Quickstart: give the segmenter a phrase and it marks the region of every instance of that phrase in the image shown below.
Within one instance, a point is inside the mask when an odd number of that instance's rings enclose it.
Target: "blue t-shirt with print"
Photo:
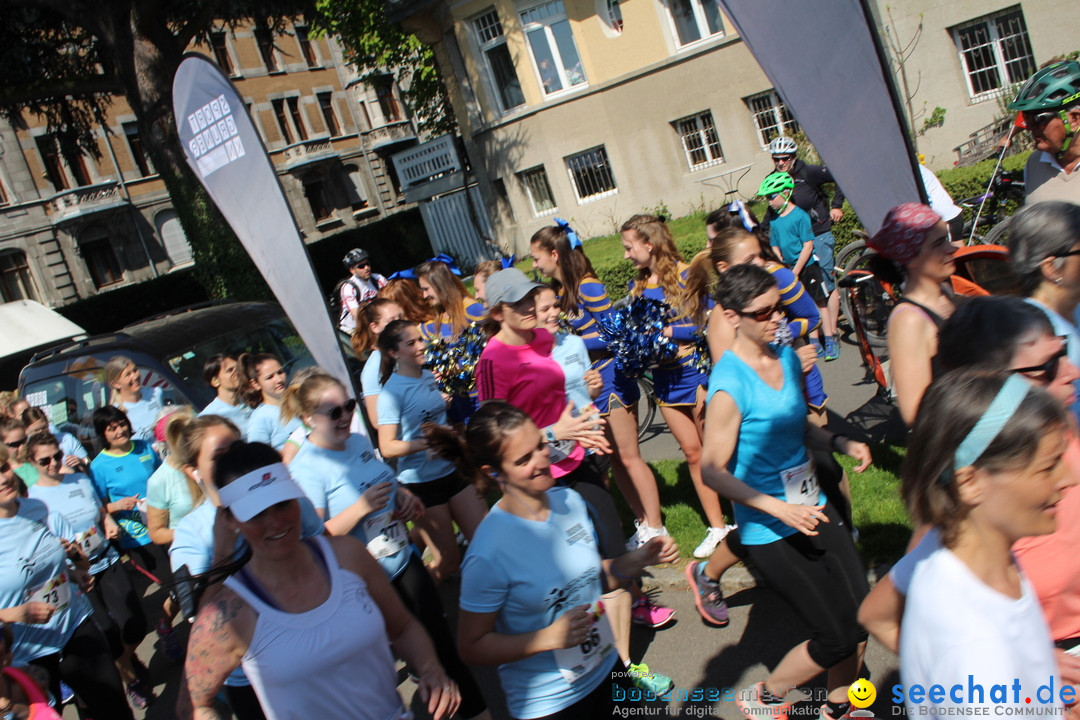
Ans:
[[[780,347],[777,352],[783,368],[783,385],[780,391],[770,386],[749,366],[732,351],[726,351],[714,367],[710,376],[707,394],[709,402],[717,391],[724,391],[732,397],[741,416],[738,438],[728,469],[735,477],[761,493],[790,502],[782,473],[804,466],[808,461],[804,440],[807,409],[803,389],[803,376],[798,355],[789,347]],[[737,502],[734,507],[742,541],[746,545],[768,544],[798,531],[777,518]],[[822,504],[823,496],[819,490],[808,499],[812,504]],[[790,482],[796,475],[789,474]]]
[[[34,498],[19,499],[17,513],[13,517],[0,519],[0,607],[13,608],[32,599],[42,600],[44,590],[50,586],[56,591],[50,600],[66,595],[71,599],[68,605],[57,611],[47,623],[33,624],[11,623],[14,638],[12,666],[20,666],[38,658],[58,653],[65,647],[79,625],[90,616],[92,609],[89,602],[67,573],[67,554],[59,540],[75,541],[75,534],[61,514],[49,511],[44,503]]]
[[[497,504],[480,524],[467,551],[462,567],[460,608],[473,613],[497,613],[495,631],[502,634],[522,634],[546,628],[571,608],[598,601],[603,591],[601,558],[584,499],[570,488],[558,486],[546,491],[551,511],[545,521],[530,520],[506,512]],[[571,685],[560,673],[554,651],[545,651],[498,667],[500,679],[512,717],[529,718],[550,715],[579,701],[608,678],[617,654],[612,649],[610,656]]]
[[[810,217],[805,211],[795,205],[788,214],[782,215],[770,213],[771,218],[769,227],[770,241],[771,245],[780,249],[784,263],[793,267],[803,249],[804,242],[813,242],[814,238]],[[807,266],[815,262],[812,256]]]
[[[423,438],[422,427],[424,423],[447,424],[446,413],[446,402],[437,387],[434,374],[424,369],[418,379],[395,373],[390,376],[377,397],[377,425],[398,425],[398,440],[410,441]],[[453,463],[438,457],[429,458],[425,450],[396,458],[399,481],[406,484],[437,480],[453,473],[456,469]]]
[[[161,463],[157,455],[145,440],[137,439],[132,441],[132,450],[118,454],[111,451],[101,451],[90,464],[91,477],[95,491],[104,504],[136,495],[141,499],[146,497],[148,480]],[[126,549],[148,545],[151,541],[141,512],[137,508],[127,511],[119,511],[112,514],[123,531],[118,543],[122,549]]]
[[[567,399],[574,404],[576,412],[580,413],[584,408],[592,404],[592,399],[588,391],[587,385],[584,379],[585,372],[592,366],[585,341],[577,335],[560,332],[554,335],[555,344],[552,351],[552,356],[563,369],[565,376],[565,386]]]
[[[280,452],[291,434],[298,428],[302,426],[300,419],[295,417],[283,423],[281,419],[281,407],[270,405],[264,403],[253,409],[247,422],[246,438],[248,442],[258,442],[267,444]]]
[[[411,548],[406,539],[404,546],[396,552],[380,557],[373,544],[385,537],[404,530],[404,521],[395,521],[398,527],[390,528],[395,522],[390,519],[396,509],[395,497],[398,481],[392,469],[377,459],[369,438],[353,433],[347,440],[343,450],[328,450],[319,447],[309,440],[305,442],[289,465],[290,473],[318,511],[322,511],[325,519],[334,518],[357,501],[369,487],[384,482],[390,482],[392,486],[386,507],[361,519],[349,534],[365,543],[389,577],[393,579],[403,571],[409,559]]]
[[[227,419],[233,422],[244,436],[247,431],[247,425],[253,410],[243,402],[236,405],[230,405],[224,401],[219,397],[215,397],[199,414],[199,416],[212,415],[216,415]]]
[[[38,483],[29,489],[28,495],[45,503],[51,513],[58,513],[64,517],[91,562],[90,573],[95,575],[103,571],[119,559],[119,554],[105,538],[101,517],[102,506],[89,478],[81,473],[63,475],[59,485],[48,487]]]

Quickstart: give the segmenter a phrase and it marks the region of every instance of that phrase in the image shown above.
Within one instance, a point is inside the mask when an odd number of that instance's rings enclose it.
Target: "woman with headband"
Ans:
[[[902,687],[941,685],[947,693],[929,694],[923,703],[908,692],[908,712],[936,718],[954,714],[958,707],[1026,708],[1041,684],[1062,689],[1051,637],[1032,588],[1010,550],[1019,539],[1055,532],[1057,507],[1064,490],[1074,482],[1064,465],[1067,428],[1066,413],[1060,402],[1016,373],[961,371],[944,375],[928,389],[910,438],[910,449],[902,474],[902,492],[913,518],[936,527],[942,544],[916,566],[911,582],[899,640]],[[1051,689],[1050,697],[1037,697],[1040,704],[1061,713],[1064,697]],[[995,700],[992,687],[997,682],[1021,688]],[[985,686],[988,695],[970,695],[973,683]],[[957,685],[965,689],[961,697],[947,691]]]
[[[893,310],[888,321],[888,351],[891,362],[894,391],[902,419],[909,427],[913,422],[923,394],[938,371],[936,361],[938,331],[955,308],[951,290],[944,285],[955,270],[954,254],[958,248],[949,239],[948,225],[927,206],[917,203],[905,203],[890,209],[880,230],[867,243],[884,258],[894,264],[892,268],[882,262],[874,271],[881,276],[889,275],[898,284],[902,280],[902,296]]]

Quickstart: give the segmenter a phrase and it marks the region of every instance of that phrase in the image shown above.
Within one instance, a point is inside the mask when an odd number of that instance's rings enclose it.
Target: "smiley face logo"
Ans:
[[[858,708],[866,708],[873,704],[876,698],[876,688],[871,682],[865,679],[859,679],[849,687],[848,694],[848,698],[852,705]]]

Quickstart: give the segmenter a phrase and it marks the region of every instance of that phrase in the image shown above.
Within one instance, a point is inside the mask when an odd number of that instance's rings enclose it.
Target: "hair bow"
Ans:
[[[440,254],[424,262],[441,262],[447,265],[454,275],[461,276],[462,273],[451,256],[447,254]],[[396,279],[400,278],[411,279],[417,279],[415,267],[404,270],[393,273],[388,279]]]
[[[555,225],[566,233],[569,244],[572,249],[581,247],[582,243],[576,232],[571,227],[567,221],[556,217],[554,219]]]
[[[512,254],[512,255],[508,257],[504,256],[500,258],[502,269],[506,269],[510,268],[514,266],[516,262],[516,254]]]
[[[728,205],[728,212],[731,214],[737,214],[744,228],[748,232],[753,232],[756,226],[756,224],[750,216],[745,204],[742,200],[736,200]]]

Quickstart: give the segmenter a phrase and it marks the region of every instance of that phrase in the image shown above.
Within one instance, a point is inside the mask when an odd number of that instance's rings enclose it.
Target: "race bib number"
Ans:
[[[614,639],[609,620],[602,602],[598,601],[592,604],[589,611],[595,619],[586,639],[580,645],[569,648],[561,648],[554,651],[555,662],[562,676],[567,682],[572,684],[599,666],[614,650]]]
[[[41,586],[26,593],[26,602],[39,602],[54,605],[58,612],[65,610],[70,605],[72,594],[71,584],[66,573],[62,572]]]
[[[364,521],[364,526],[366,537],[371,538],[367,544],[367,549],[376,560],[394,555],[405,549],[408,543],[408,535],[404,523],[397,520],[390,520],[390,513],[380,513],[374,517]]]
[[[780,476],[783,483],[786,501],[791,504],[808,505],[817,505],[820,494],[818,485],[812,462],[808,460],[807,462],[780,472]]]
[[[103,536],[96,525],[95,525],[76,536],[76,542],[86,555],[88,559],[95,558],[104,542]]]

